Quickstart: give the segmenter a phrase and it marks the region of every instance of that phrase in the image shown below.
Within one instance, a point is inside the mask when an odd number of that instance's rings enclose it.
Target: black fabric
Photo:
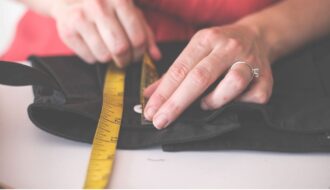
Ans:
[[[201,150],[251,150],[297,152],[330,152],[330,74],[330,40],[326,39],[311,45],[273,64],[274,84],[274,90],[270,102],[264,105],[234,102],[214,111],[202,111],[199,107],[199,101],[194,102],[180,118],[167,128],[159,131],[152,126],[141,126],[140,115],[133,111],[133,106],[139,104],[139,97],[140,63],[134,63],[127,69],[125,91],[124,112],[118,147],[122,149],[136,149],[159,145],[166,151]],[[6,62],[0,62],[0,83],[12,85],[22,85],[33,84],[35,99],[28,109],[29,116],[35,125],[46,131],[56,135],[75,140],[91,143],[94,135],[101,107],[103,82],[106,66],[100,64],[91,66],[86,64],[78,57],[30,57],[33,69],[18,64],[14,65]],[[164,58],[160,62],[156,62],[159,73],[163,74],[185,46],[183,42],[160,44]]]

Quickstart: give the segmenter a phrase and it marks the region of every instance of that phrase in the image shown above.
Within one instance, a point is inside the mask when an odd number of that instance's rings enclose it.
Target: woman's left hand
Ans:
[[[218,108],[233,100],[237,100],[265,104],[269,99],[272,92],[273,80],[269,55],[269,51],[267,45],[260,36],[258,31],[251,28],[245,25],[234,24],[226,26],[209,28],[201,30],[195,34],[187,46],[164,75],[161,80],[154,83],[145,90],[145,96],[150,98],[146,106],[144,114],[147,119],[153,121],[154,126],[159,129],[165,128],[172,122],[213,83],[220,77],[225,76],[211,93],[202,98],[201,103],[202,109],[209,110]],[[257,78],[253,78],[252,68],[259,68],[261,75]],[[245,63],[232,65],[238,61],[244,61]]]

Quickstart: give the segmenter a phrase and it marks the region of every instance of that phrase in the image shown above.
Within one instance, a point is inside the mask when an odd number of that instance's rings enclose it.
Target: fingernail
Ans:
[[[202,101],[201,104],[201,108],[204,110],[209,110],[209,106],[204,102],[206,101]]]
[[[160,129],[165,128],[168,124],[168,120],[165,114],[161,114],[157,116],[156,116],[153,121],[153,125],[158,129]]]
[[[145,114],[146,119],[151,120],[155,114],[156,113],[156,109],[155,109],[152,107],[148,108],[147,107]]]

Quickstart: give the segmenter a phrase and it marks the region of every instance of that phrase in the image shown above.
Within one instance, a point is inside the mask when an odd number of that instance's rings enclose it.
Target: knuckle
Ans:
[[[130,49],[130,45],[126,42],[120,42],[122,43],[117,43],[116,47],[114,49],[113,54],[116,56],[121,56],[129,53]]]
[[[74,38],[77,34],[76,30],[72,29],[74,28],[67,27],[63,27],[63,28],[59,30],[59,34],[61,38],[65,41],[69,41]]]
[[[65,20],[65,19],[60,22],[57,23],[57,27],[59,32],[60,37],[65,40],[69,40],[75,37],[78,33],[77,29],[79,26],[83,26],[85,23],[85,18],[83,10],[80,9],[80,8],[76,8],[72,10],[69,19]]]
[[[206,29],[204,32],[205,38],[212,40],[213,40],[219,35],[219,31],[213,28],[209,29]]]
[[[227,44],[224,49],[226,50],[224,51],[232,51],[239,52],[243,50],[243,44],[238,39],[234,38],[229,38],[227,42]]]
[[[209,44],[214,42],[218,36],[219,32],[217,30],[210,28],[212,29],[203,29],[197,32],[193,38],[195,41],[196,39],[198,43],[197,44],[202,47],[209,46]]]
[[[93,33],[91,34],[89,34],[88,38],[89,38],[88,42],[90,43],[91,47],[97,50],[98,50],[98,52],[102,51],[103,48],[102,43],[97,34]]]
[[[91,14],[95,14],[101,17],[103,17],[107,15],[107,11],[105,11],[104,6],[105,8],[104,3],[104,1],[100,0],[90,0],[86,1],[83,2],[85,2],[84,7],[86,11],[87,12]],[[89,10],[94,10],[92,11]]]
[[[164,94],[157,92],[159,93],[156,92],[152,95],[155,101],[156,99],[157,101],[162,103],[166,101],[168,99]]]
[[[105,45],[104,45],[102,40],[96,35],[95,34],[91,34],[89,35],[89,39],[88,41],[89,47],[93,53],[99,61],[104,62],[108,61],[111,56],[110,52],[108,50]]]
[[[173,64],[175,65],[171,66],[168,72],[169,72],[170,79],[171,79],[176,83],[180,83],[180,81],[184,80],[184,79],[187,75],[189,71],[187,67],[183,64]]]
[[[74,25],[79,25],[85,22],[86,20],[85,14],[83,10],[79,8],[75,8],[77,9],[72,10],[72,15],[70,16],[71,20],[71,24]]]
[[[212,39],[213,39],[217,36],[218,36],[219,33],[218,30],[217,30],[213,28],[209,28],[207,29],[203,29],[197,32],[196,36],[203,38]]]
[[[237,90],[243,90],[245,87],[247,83],[246,79],[242,76],[240,72],[236,70],[232,70],[230,76],[230,80],[232,84],[232,87],[236,89]]]
[[[256,91],[254,94],[254,96],[256,103],[265,104],[268,102],[269,98],[269,94],[265,91],[259,90],[260,91]]]
[[[202,29],[198,31],[197,31],[193,37],[193,39],[196,38],[203,38],[203,36],[206,36],[204,34],[207,29]]]
[[[209,85],[211,81],[211,75],[210,71],[209,71],[204,67],[199,66],[192,70],[191,74],[190,78],[191,77],[192,82],[199,86]]]
[[[169,99],[166,103],[166,107],[169,108],[165,110],[170,110],[170,114],[173,115],[177,116],[178,115],[179,115],[181,108],[181,106],[173,100],[171,99]]]
[[[173,79],[178,82],[184,79],[186,76],[188,72],[188,70],[186,66],[183,65],[185,64],[178,64],[174,65],[170,68],[169,73],[172,79]]]

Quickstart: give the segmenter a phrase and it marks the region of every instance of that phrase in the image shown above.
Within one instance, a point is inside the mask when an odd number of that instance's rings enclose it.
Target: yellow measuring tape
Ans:
[[[101,113],[98,124],[96,132],[94,137],[87,175],[85,182],[84,188],[89,189],[99,189],[107,187],[111,172],[115,156],[116,148],[121,122],[123,110],[124,91],[125,79],[125,71],[116,67],[112,62],[108,67],[105,79],[103,94],[103,103]]]
[[[111,174],[114,161],[117,143],[121,124],[123,109],[125,78],[125,71],[116,67],[113,62],[108,67],[105,79],[103,94],[103,101],[102,108],[96,132],[93,141],[92,149],[86,178],[84,188],[87,189],[101,189],[107,187]],[[146,53],[143,59],[140,89],[143,90],[148,85],[158,78],[156,68],[150,57]],[[143,91],[141,91],[141,103],[143,107],[146,101],[143,97]]]

